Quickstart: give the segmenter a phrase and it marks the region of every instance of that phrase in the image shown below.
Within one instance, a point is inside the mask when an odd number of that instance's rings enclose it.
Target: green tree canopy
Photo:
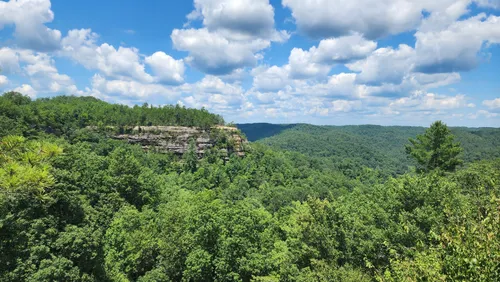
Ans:
[[[463,162],[460,156],[463,150],[459,142],[454,142],[455,137],[444,123],[436,120],[424,134],[418,136],[414,139],[410,138],[409,140],[411,144],[406,145],[406,152],[417,161],[419,171],[427,172],[439,169],[446,171],[454,171],[459,164],[460,166]]]
[[[110,104],[88,97],[59,97],[32,101],[16,92],[0,96],[0,282],[32,281],[138,282],[155,281],[317,282],[336,281],[500,281],[500,159],[490,160],[500,156],[500,129],[451,129],[464,146],[466,166],[458,167],[461,149],[445,125],[438,121],[424,134],[425,129],[366,126],[346,127],[319,127],[300,125],[266,141],[285,151],[257,143],[246,144],[244,157],[232,152],[233,137],[218,130],[210,130],[211,147],[203,157],[198,157],[194,139],[184,155],[164,154],[112,138],[103,132],[86,129],[87,125],[126,128],[139,124],[213,125],[218,117],[202,110],[186,109],[180,106],[154,107],[149,105],[130,107]],[[406,149],[420,161],[419,168],[430,173],[406,174],[407,162],[404,145],[409,136],[420,135]],[[401,166],[393,165],[401,161],[406,162]],[[456,168],[457,172],[441,173]]]

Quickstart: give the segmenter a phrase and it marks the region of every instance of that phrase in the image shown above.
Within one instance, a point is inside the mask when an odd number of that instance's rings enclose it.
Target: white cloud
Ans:
[[[489,108],[490,109],[500,109],[500,98],[498,98],[491,100],[487,100],[483,101],[483,105]]]
[[[500,43],[500,17],[492,16],[487,17],[484,13],[461,21],[454,22],[442,30],[419,31],[414,35],[417,39],[416,46],[417,57],[416,70],[427,73],[438,73],[462,71],[467,71],[473,69],[477,64],[477,54],[483,47],[485,43],[490,44],[496,44]]]
[[[475,2],[477,2],[479,6],[494,8],[499,9],[500,7],[500,0],[475,0]]]
[[[355,109],[359,109],[361,106],[361,101],[356,101],[340,100],[336,100],[332,102],[332,107],[330,110],[334,112],[349,112]]]
[[[253,100],[255,100],[256,103],[260,105],[263,104],[274,104],[276,101],[277,96],[276,93],[272,92],[268,92],[252,91],[254,92],[250,92],[249,94]]]
[[[96,49],[98,57],[97,65],[99,70],[100,70],[105,74],[109,76],[120,77],[131,77],[140,81],[147,82],[153,81],[152,80],[151,76],[145,72],[143,64],[139,62],[140,58],[139,57],[138,50],[134,48],[130,48],[120,47],[116,49],[112,46],[105,43]]]
[[[310,37],[319,38],[337,37],[354,33],[362,33],[366,38],[373,39],[389,35],[393,35],[417,29],[439,28],[453,22],[469,12],[468,8],[474,2],[480,6],[494,8],[500,8],[500,0],[420,0],[416,1],[402,0],[352,0],[348,1],[340,0],[283,0],[283,5],[291,9],[294,18],[300,30]],[[422,16],[423,11],[427,13],[427,17]]]
[[[0,72],[8,74],[16,72],[20,69],[18,53],[15,50],[6,47],[0,48]]]
[[[418,28],[419,31],[424,32],[446,29],[445,28],[457,20],[463,15],[467,14],[469,12],[468,7],[472,1],[470,0],[437,1],[428,0],[429,4],[424,2],[424,6],[428,6],[432,4],[435,12],[431,14],[423,20]]]
[[[377,43],[373,41],[366,40],[359,33],[354,35],[346,36],[338,38],[325,39],[320,42],[317,48],[313,46],[309,51],[312,55],[314,61],[317,62],[333,64],[336,63],[347,63],[354,60],[363,59],[376,49]]]
[[[9,80],[8,79],[6,76],[2,75],[0,75],[0,87],[1,87],[7,84]]]
[[[238,69],[250,66],[254,66],[261,56],[256,53],[270,46],[270,41],[258,39],[247,41],[235,41],[229,40],[218,33],[211,32],[204,28],[202,29],[190,29],[184,30],[174,29],[171,35],[174,47],[179,50],[188,51],[189,55],[185,60],[195,67],[206,73],[216,75],[222,75],[229,74]]]
[[[130,99],[134,99],[140,101],[144,101],[149,98],[150,99],[154,96],[162,98],[169,102],[173,102],[178,98],[179,94],[172,90],[173,89],[160,84],[145,84],[137,81],[123,80],[107,80],[98,74],[93,76],[92,83],[93,90],[102,95],[108,96],[119,95]]]
[[[462,79],[459,73],[441,73],[433,74],[417,73],[413,73],[407,76],[405,81],[403,81],[403,84],[407,84],[411,85],[415,88],[430,89],[444,86],[452,84],[457,83]]]
[[[461,80],[460,74],[456,73],[430,74],[416,73],[405,73],[405,75],[400,83],[389,83],[385,82],[379,83],[375,82],[368,85],[361,84],[364,88],[366,95],[391,98],[408,96],[411,93],[416,90],[428,90],[456,83]],[[356,83],[361,83],[358,79]]]
[[[211,111],[233,117],[238,115],[257,118],[277,118],[283,121],[317,121],[313,117],[347,117],[349,122],[380,115],[389,117],[395,114],[412,121],[414,116],[433,118],[440,115],[457,118],[466,118],[475,106],[465,95],[460,94],[448,96],[430,93],[432,89],[459,82],[461,78],[459,71],[469,70],[477,64],[479,55],[488,58],[487,49],[490,45],[500,43],[500,16],[474,15],[477,10],[471,8],[472,2],[489,9],[480,10],[497,15],[488,8],[500,7],[498,0],[351,0],[283,0],[283,6],[290,8],[298,28],[307,35],[318,39],[317,45],[305,49],[292,44],[287,63],[275,65],[281,50],[273,50],[272,56],[265,58],[265,53],[272,43],[287,40],[290,36],[287,32],[275,30],[274,9],[268,0],[194,0],[195,10],[188,16],[189,24],[197,28],[172,30],[171,37],[174,48],[187,53],[184,59],[177,59],[162,51],[146,54],[133,47],[118,46],[100,42],[97,34],[88,29],[70,30],[62,40],[59,31],[44,26],[54,20],[49,0],[12,0],[8,2],[0,1],[0,29],[14,27],[13,40],[7,37],[4,42],[11,47],[0,47],[0,86],[21,85],[18,90],[34,97],[58,94],[90,95],[109,101],[132,105],[146,101],[160,104],[178,102],[190,107],[205,107]],[[96,73],[91,80],[91,85],[83,90],[78,89],[70,76],[60,73],[56,66],[58,57],[66,57]],[[376,39],[406,31],[415,32],[417,42],[414,48],[404,44],[397,47],[386,47],[392,40],[380,42],[385,48],[377,48]],[[500,99],[493,99],[482,102],[491,112],[480,110],[468,116],[496,117],[500,108]],[[188,66],[195,67],[208,75],[196,83],[185,83]],[[120,34],[133,32],[119,28]],[[345,64],[349,71],[344,70],[341,64]]]
[[[263,91],[276,91],[280,90],[284,88],[289,84],[288,73],[287,68],[282,68],[275,66],[269,67],[263,66],[258,67],[251,71],[253,76],[254,76],[253,85],[256,89]]]
[[[364,96],[366,88],[365,86],[356,84],[356,74],[350,73],[339,73],[341,74],[336,74],[329,77],[327,83],[305,83],[299,84],[293,89],[293,93],[299,96],[305,96],[307,100],[312,97],[343,98],[358,98]]]
[[[195,9],[187,17],[189,21],[184,27],[190,26],[191,21],[202,19],[204,27],[197,29],[174,29],[170,35],[175,49],[188,52],[189,54],[185,62],[207,74],[222,76],[229,75],[248,67],[253,67],[263,56],[260,52],[270,46],[272,42],[284,42],[291,36],[285,31],[277,31],[274,27],[274,9],[268,0],[195,0]]]
[[[467,103],[467,99],[465,95],[460,94],[453,96],[448,96],[440,95],[432,93],[428,93],[424,91],[414,91],[411,96],[398,99],[395,101],[390,103],[389,107],[399,111],[412,109],[420,111],[423,110],[445,110],[462,108],[471,107],[471,103]]]
[[[203,107],[220,114],[232,114],[241,108],[245,101],[244,89],[240,85],[226,83],[217,77],[208,75],[201,80],[193,84],[185,84],[179,87],[177,90],[188,95],[183,101],[187,106],[199,108]]]
[[[77,91],[72,79],[68,75],[59,73],[55,65],[55,62],[53,58],[45,53],[41,53],[22,50],[19,54],[20,61],[24,64],[23,69],[26,75],[30,78],[32,86],[39,92],[45,92],[60,93],[68,95],[73,94]]]
[[[417,1],[397,0],[352,0],[348,1],[336,0],[283,0],[283,5],[291,9],[293,15],[300,30],[309,36],[316,38],[323,37],[335,37],[344,35],[348,35],[353,32],[360,33],[371,39],[387,35],[400,33],[413,28],[417,26],[421,19],[421,6]]]
[[[327,75],[330,70],[332,65],[338,63],[346,63],[364,58],[372,52],[377,46],[376,42],[366,40],[358,34],[354,35],[323,40],[319,43],[318,47],[314,46],[307,51],[299,48],[294,48],[291,52],[289,59],[289,63],[291,76],[296,79],[303,79],[319,77],[323,77]]]
[[[222,79],[224,81],[231,83],[238,83],[240,82],[249,76],[249,73],[244,69],[237,69],[232,72],[228,74],[224,75],[219,75],[218,77]]]
[[[62,49],[61,54],[70,57],[77,62],[89,69],[97,69],[107,76],[117,78],[121,80],[131,78],[144,83],[148,83],[153,81],[152,76],[145,72],[145,67],[140,58],[138,49],[134,48],[119,47],[118,49],[106,43],[99,46],[95,44],[98,36],[89,29],[81,29],[79,30],[70,30],[67,36],[62,39]]]
[[[21,86],[14,89],[13,90],[13,91],[18,92],[24,95],[26,95],[33,99],[34,98],[36,98],[37,91],[30,85],[26,84],[22,84]]]
[[[300,48],[293,48],[288,59],[288,64],[281,67],[275,66],[269,68],[261,66],[253,70],[254,80],[254,86],[260,90],[269,91],[275,91],[281,89],[288,83],[292,83],[292,80],[305,80],[309,79],[322,80],[326,78],[333,65],[337,63],[345,63],[358,60],[363,58],[370,54],[376,47],[376,42],[364,40],[360,35],[355,35],[332,39],[322,40],[317,47],[313,46],[307,51]]]
[[[59,73],[56,67],[54,58],[48,54],[25,49],[20,49],[0,48],[0,66],[3,72],[8,75],[15,74],[29,79],[31,83],[23,88],[26,89],[31,93],[37,92],[70,94],[75,94],[77,90],[73,83],[73,80],[68,75]],[[20,83],[13,79],[12,83]]]
[[[319,63],[313,60],[313,56],[310,51],[305,51],[299,48],[293,48],[289,57],[289,63],[288,67],[290,71],[290,76],[295,79],[304,79],[320,77],[325,77],[331,69],[331,66]]]
[[[377,84],[388,83],[399,84],[406,75],[408,75],[413,66],[415,58],[415,52],[413,48],[404,44],[400,44],[397,50],[390,47],[384,48],[380,48],[373,52],[369,57],[364,60],[358,61],[347,65],[348,68],[353,71],[360,72],[357,79],[360,83]]]
[[[15,30],[14,35],[16,39],[16,43],[21,47],[39,51],[51,51],[60,48],[61,35],[60,31],[48,28],[43,24],[53,22],[54,15],[51,9],[51,5],[50,0],[11,0],[7,2],[0,1],[0,29],[7,25],[15,25]]]
[[[356,74],[350,73],[342,73],[330,76],[327,80],[321,83],[314,81],[292,80],[286,76],[287,66],[281,68],[276,66],[268,67],[262,66],[253,70],[254,80],[253,88],[248,92],[252,97],[256,99],[259,104],[263,104],[278,103],[282,106],[303,99],[307,100],[318,99],[326,101],[339,98],[339,97],[352,99],[359,98],[367,94],[365,86],[355,84]]]
[[[44,53],[34,53],[27,51],[21,52],[21,60],[28,64],[24,68],[26,72],[29,76],[42,75],[46,73],[52,73],[57,72],[53,59],[48,55]]]
[[[152,55],[145,58],[145,62],[151,67],[156,75],[157,80],[164,83],[171,84],[181,84],[184,80],[183,76],[184,76],[185,67],[182,60],[176,60],[170,56],[163,52],[157,52]]]
[[[484,110],[480,110],[475,113],[472,113],[467,116],[471,119],[476,119],[482,117],[489,118],[493,118],[500,117],[500,114],[496,113],[494,113]]]
[[[193,20],[197,18],[202,18],[204,26],[213,31],[218,31],[222,33],[227,37],[233,37],[240,38],[248,36],[262,38],[271,38],[277,34],[274,28],[274,9],[268,0],[194,0],[195,10],[187,18]]]

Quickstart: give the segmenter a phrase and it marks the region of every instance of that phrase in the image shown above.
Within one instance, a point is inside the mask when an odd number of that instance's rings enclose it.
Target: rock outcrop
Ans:
[[[172,152],[178,155],[182,155],[188,150],[191,140],[195,141],[196,152],[201,159],[208,149],[216,147],[222,154],[222,156],[227,157],[233,153],[239,156],[245,156],[244,146],[248,141],[240,135],[239,129],[233,127],[217,126],[208,130],[192,127],[166,126],[137,126],[124,129],[125,133],[112,135],[112,138],[126,141],[131,144],[136,144],[141,145],[144,150],[148,150],[165,153]]]

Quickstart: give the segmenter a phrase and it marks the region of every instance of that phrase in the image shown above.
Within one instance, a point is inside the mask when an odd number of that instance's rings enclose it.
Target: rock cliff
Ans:
[[[137,144],[142,146],[144,150],[150,150],[158,152],[172,152],[178,155],[184,154],[188,149],[190,141],[194,140],[196,147],[196,151],[200,159],[210,148],[217,148],[222,154],[222,156],[227,157],[233,153],[239,156],[245,156],[244,146],[248,141],[242,136],[237,128],[231,127],[219,126],[206,130],[200,128],[190,127],[168,126],[137,126],[135,127],[125,128],[122,133],[112,135],[112,138],[126,141],[132,144]]]

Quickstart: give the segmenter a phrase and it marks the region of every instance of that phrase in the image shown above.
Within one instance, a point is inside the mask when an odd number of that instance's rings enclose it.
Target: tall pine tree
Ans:
[[[435,121],[425,133],[416,137],[416,139],[409,139],[410,144],[405,147],[407,154],[414,158],[417,161],[418,165],[417,169],[421,172],[427,172],[439,169],[443,171],[454,171],[459,164],[460,166],[463,162],[460,156],[463,150],[459,142],[454,142],[455,137],[444,123],[440,121]]]

